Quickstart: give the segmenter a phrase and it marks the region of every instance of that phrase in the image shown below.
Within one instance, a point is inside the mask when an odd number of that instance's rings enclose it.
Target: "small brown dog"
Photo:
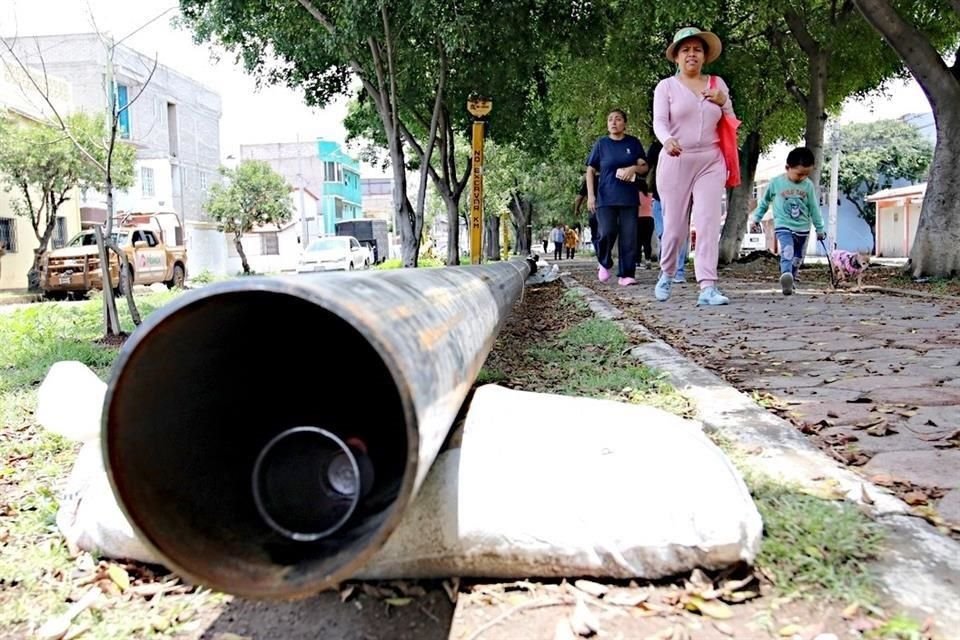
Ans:
[[[835,249],[830,253],[830,267],[834,275],[834,279],[837,284],[846,283],[856,277],[856,287],[858,290],[862,288],[862,282],[865,270],[869,267],[870,256],[868,254]]]

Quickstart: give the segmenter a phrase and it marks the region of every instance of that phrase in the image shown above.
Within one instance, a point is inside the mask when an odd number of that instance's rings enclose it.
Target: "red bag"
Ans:
[[[723,113],[718,124],[719,142],[727,168],[727,178],[725,186],[730,189],[737,186],[741,183],[741,178],[738,143],[737,138],[737,131],[741,123],[736,117],[730,114]],[[711,74],[708,86],[712,89],[716,87],[716,77]]]

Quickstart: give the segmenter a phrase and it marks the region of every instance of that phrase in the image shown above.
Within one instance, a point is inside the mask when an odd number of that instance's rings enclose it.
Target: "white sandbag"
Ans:
[[[115,499],[102,462],[102,454],[99,440],[89,440],[81,447],[63,493],[60,498],[56,519],[57,526],[68,542],[77,548],[109,558],[132,560],[160,564],[160,559],[139,540]]]
[[[517,391],[489,385],[477,389],[467,413],[461,448],[442,453],[401,525],[356,577],[363,579],[419,578],[465,576],[510,578],[581,576],[655,579],[699,568],[716,569],[755,559],[761,540],[762,520],[739,473],[696,423],[650,407],[608,401]]]
[[[59,499],[56,523],[68,543],[78,549],[117,559],[127,559],[158,563],[156,556],[137,538],[115,499],[104,468],[100,440],[101,417],[106,386],[87,365],[74,361],[60,361],[51,366],[38,391],[37,418],[41,426],[66,438],[83,443]]]
[[[107,385],[86,365],[78,361],[59,361],[52,365],[37,391],[37,422],[47,430],[76,442],[85,442],[99,437],[102,408]]]

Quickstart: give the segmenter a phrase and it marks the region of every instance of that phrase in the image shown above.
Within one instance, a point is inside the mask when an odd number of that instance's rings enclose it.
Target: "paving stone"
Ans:
[[[934,486],[953,489],[960,487],[960,449],[912,451],[900,451],[881,453],[873,457],[863,468],[868,475],[886,474],[925,486]]]
[[[861,451],[871,456],[877,455],[882,453],[916,451],[928,452],[935,451],[931,443],[924,448],[909,431],[905,431],[900,425],[891,425],[897,432],[882,436],[871,435],[864,429],[856,429],[846,426],[824,429],[821,433],[825,435],[840,434],[855,437],[856,441],[852,443]]]
[[[936,508],[940,516],[948,522],[955,524],[960,524],[960,487],[955,487],[937,502]]]
[[[952,406],[960,405],[960,389],[953,387],[919,387],[895,388],[897,387],[869,392],[865,392],[871,400],[878,403],[893,404],[903,403],[919,406]]]
[[[879,390],[896,392],[903,388],[916,387],[936,387],[937,379],[927,378],[920,378],[909,376],[879,375],[862,377],[842,378],[829,384],[829,387],[866,392],[871,392]]]

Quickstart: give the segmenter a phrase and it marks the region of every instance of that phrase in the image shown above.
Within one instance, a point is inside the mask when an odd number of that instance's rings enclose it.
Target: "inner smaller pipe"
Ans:
[[[283,431],[268,442],[257,456],[252,473],[253,495],[257,510],[267,525],[280,534],[292,540],[304,542],[315,541],[335,533],[347,522],[355,510],[362,494],[360,466],[351,449],[335,434],[317,427],[300,426]]]

